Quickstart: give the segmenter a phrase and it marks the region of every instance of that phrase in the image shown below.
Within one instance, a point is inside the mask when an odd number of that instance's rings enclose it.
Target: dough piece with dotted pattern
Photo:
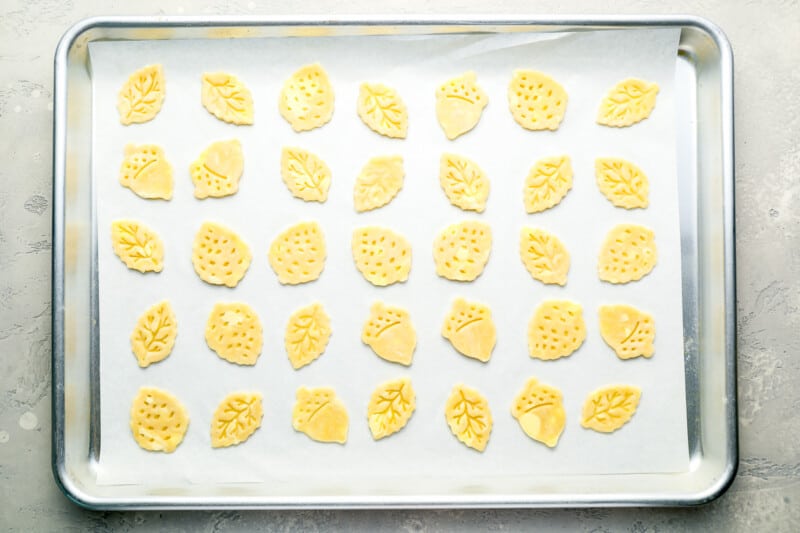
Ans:
[[[229,362],[241,365],[254,365],[261,353],[263,341],[263,329],[257,313],[247,304],[240,302],[220,303],[215,304],[208,318],[205,333],[205,338],[208,345],[221,358]]]
[[[444,321],[441,332],[442,336],[449,340],[455,349],[465,356],[486,362],[490,359],[496,343],[496,329],[489,307],[482,303],[469,301],[459,297],[454,300],[450,310]]]
[[[610,230],[603,244],[599,255],[598,266],[598,272],[601,280],[616,284],[637,281],[652,271],[657,261],[657,252],[654,232],[650,229],[641,225],[629,224],[620,224]]]
[[[141,387],[132,403],[130,413],[130,426],[134,439],[141,448],[150,451],[161,451],[167,453],[172,453],[182,441],[188,428],[189,422],[189,417],[185,408],[177,398],[168,392],[154,387]]]
[[[239,181],[244,169],[244,158],[241,143],[236,139],[214,142],[206,148],[190,166],[190,174],[195,187],[194,196],[199,199],[210,197],[222,197],[232,195],[238,191]]]
[[[279,97],[279,111],[281,115],[291,126],[297,132],[306,131],[321,127],[330,121],[333,115],[335,98],[332,85],[324,68],[318,63],[302,66],[285,81]]]
[[[296,393],[296,401],[293,411],[293,428],[297,431],[302,432],[312,439],[319,442],[334,442],[342,444],[346,443],[349,424],[349,418],[346,407],[342,401],[336,394],[333,388],[327,387],[310,388],[300,387]]]
[[[272,242],[269,252],[269,263],[277,275],[280,283],[292,285],[305,283],[318,279],[324,268],[327,253],[324,235],[320,226],[316,221],[298,223],[284,230]]]
[[[563,399],[561,391],[554,387],[540,382],[532,376],[526,383],[524,387],[515,398],[511,409],[512,415],[518,422],[523,430],[529,437],[546,445],[551,448],[556,446],[566,422],[566,413],[563,406]]]
[[[375,302],[371,307],[369,317],[362,329],[362,342],[368,345],[378,356],[387,361],[398,363],[407,366],[411,364],[416,344],[416,333],[407,310],[396,306],[388,306],[381,302]]]
[[[448,139],[452,140],[473,129],[479,121],[483,111],[489,100],[488,96],[485,92],[477,83],[476,74],[471,70],[462,75],[448,80],[437,88],[436,95],[436,113],[439,123]]]
[[[411,245],[405,237],[389,228],[378,226],[365,226],[353,230],[351,246],[355,265],[367,281],[377,286],[386,286],[407,280],[411,269]]]
[[[528,334],[529,353],[531,357],[543,360],[552,360],[568,356],[580,347],[586,336],[586,328],[582,312],[582,308],[579,304],[565,300],[546,300],[537,307],[529,323]]]
[[[125,148],[123,161],[120,168],[119,181],[121,185],[128,188],[143,199],[158,199],[171,200],[173,192],[173,175],[172,168],[161,147],[153,144],[136,145],[128,144]]]
[[[207,221],[202,224],[195,237],[192,250],[192,261],[195,271],[201,280],[213,285],[224,285],[228,287],[235,287],[244,276],[249,267],[252,257],[249,246],[231,229],[219,223]]]
[[[458,281],[471,281],[477,278],[482,273],[490,255],[492,244],[492,233],[489,225],[480,221],[470,220],[449,225],[439,233],[434,241],[433,252],[437,274],[447,279]]]
[[[655,324],[652,316],[630,305],[619,304],[615,305],[604,305],[599,307],[599,319],[600,333],[604,340],[615,352],[620,359],[629,359],[641,356],[647,358],[652,357],[654,352]]]
[[[561,85],[549,76],[541,72],[523,69],[516,69],[513,74],[508,90],[509,107],[513,117],[518,124],[527,130],[557,130],[565,115],[568,98],[567,93]]]

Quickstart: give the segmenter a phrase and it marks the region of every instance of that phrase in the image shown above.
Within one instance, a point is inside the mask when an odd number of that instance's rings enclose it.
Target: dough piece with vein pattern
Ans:
[[[203,73],[202,79],[201,102],[206,109],[219,120],[236,125],[252,125],[254,118],[254,107],[251,92],[236,76],[223,72],[215,72],[213,73]]]
[[[120,116],[120,122],[124,125],[147,122],[153,119],[161,109],[165,96],[166,88],[162,65],[158,64],[145,66],[133,73],[123,85],[118,95],[117,106]]]
[[[163,268],[164,247],[163,242],[156,232],[141,222],[129,219],[119,219],[112,222],[111,235],[113,249],[116,254],[129,269],[136,270],[143,273],[148,272],[160,272]]]
[[[148,308],[139,318],[130,337],[131,347],[140,367],[145,368],[151,364],[161,361],[171,354],[177,335],[177,323],[175,314],[169,301],[163,300]]]
[[[285,347],[289,360],[295,370],[312,363],[323,354],[329,341],[332,331],[330,318],[320,302],[315,302],[309,305],[297,309],[290,317],[285,330]]]
[[[407,107],[395,89],[376,83],[361,83],[357,106],[358,115],[369,128],[382,135],[392,138],[405,138],[407,134],[408,122]]]
[[[371,158],[363,168],[356,180],[354,188],[354,203],[356,211],[361,212],[372,210],[388,204],[399,192],[403,185],[405,172],[403,166],[403,160],[401,156],[380,156]]]

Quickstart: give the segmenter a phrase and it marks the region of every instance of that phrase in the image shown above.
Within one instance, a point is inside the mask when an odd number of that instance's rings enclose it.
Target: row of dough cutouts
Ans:
[[[199,199],[230,196],[238,192],[240,179],[244,170],[244,157],[240,142],[235,139],[211,143],[189,167],[195,197]],[[152,144],[126,145],[119,176],[119,182],[142,198],[170,200],[172,196],[174,184],[172,167],[161,147]],[[475,161],[460,155],[445,153],[440,158],[439,182],[451,204],[464,210],[483,212],[490,192],[490,182],[485,172]],[[636,164],[618,157],[604,157],[595,159],[595,177],[599,189],[613,205],[630,209],[647,207],[649,202],[649,178]],[[405,174],[403,159],[400,155],[375,156],[367,162],[356,179],[353,193],[355,209],[360,212],[376,209],[388,204],[395,198],[403,187]],[[530,169],[523,186],[523,201],[527,213],[541,212],[559,204],[573,186],[573,171],[569,155],[540,158]],[[326,202],[333,174],[325,161],[315,154],[298,147],[284,147],[281,156],[281,176],[289,191],[296,197],[308,202]]]
[[[412,251],[409,241],[399,233],[384,226],[364,226],[353,230],[351,245],[355,266],[367,281],[378,287],[407,281],[411,269]],[[481,275],[489,259],[492,246],[492,234],[490,225],[480,221],[468,220],[447,226],[436,235],[432,246],[437,275],[453,281],[472,281]],[[198,277],[209,284],[235,287],[244,276],[253,258],[249,245],[233,230],[219,223],[206,221],[202,224],[193,241],[192,262]],[[300,222],[282,231],[271,243],[268,255],[269,263],[282,284],[294,285],[317,280],[324,269],[327,252],[324,235],[318,222]],[[601,280],[616,284],[637,281],[651,272],[658,260],[654,232],[647,227],[631,224],[619,224],[609,231],[599,253],[598,274]],[[547,284],[565,285],[570,264],[570,254],[559,238],[543,229],[524,227],[520,230],[519,253],[523,264],[533,278]],[[164,244],[156,231],[136,220],[122,219],[112,222],[111,233],[113,249],[128,268],[142,272],[161,272],[164,261]]]
[[[568,96],[563,86],[545,73],[527,69],[518,69],[513,72],[507,91],[509,109],[515,121],[526,130],[557,130],[567,110]],[[298,132],[319,128],[331,120],[334,110],[334,90],[326,71],[318,64],[309,64],[294,72],[283,84],[278,101],[278,109],[282,117]],[[436,88],[436,116],[447,138],[453,139],[473,129],[478,123],[490,97],[478,84],[476,73],[469,71],[459,76],[448,80]],[[245,83],[230,73],[214,72],[201,75],[201,103],[210,113],[220,120],[237,125],[249,125],[254,123],[254,105],[251,92]],[[601,100],[596,121],[602,125],[620,127],[630,126],[647,118],[655,106],[659,85],[639,79],[629,78],[616,83]],[[409,120],[406,104],[396,90],[381,83],[364,83],[360,85],[356,111],[366,126],[378,134],[393,138],[406,138]],[[119,92],[117,106],[122,124],[142,123],[152,120],[160,110],[166,94],[166,85],[162,65],[147,65],[131,75]]]
[[[172,453],[183,440],[189,425],[188,412],[179,400],[169,392],[152,387],[142,387],[132,403],[130,425],[135,441],[145,450]],[[513,400],[511,414],[529,437],[552,448],[556,446],[566,424],[566,417],[561,390],[531,377]],[[345,404],[331,387],[306,388],[299,387],[292,415],[293,428],[318,442],[343,444],[348,440],[349,416]],[[453,435],[466,446],[482,452],[488,443],[494,425],[487,398],[478,391],[463,384],[456,384],[446,402],[444,412],[447,423]],[[261,425],[263,415],[262,396],[256,392],[233,392],[223,399],[213,415],[210,429],[211,445],[215,448],[237,445],[249,439]],[[416,408],[416,396],[410,379],[404,377],[382,383],[373,391],[367,407],[368,424],[375,441],[387,437],[403,429],[409,422]],[[641,395],[639,387],[625,384],[615,384],[601,387],[588,395],[582,407],[581,426],[603,433],[610,433],[620,428],[630,420],[636,411]]]
[[[208,347],[224,360],[240,365],[255,365],[262,351],[263,343],[263,326],[255,310],[244,302],[219,302],[213,307],[206,322],[205,339]],[[581,305],[570,300],[545,300],[535,310],[528,323],[527,340],[530,357],[547,361],[569,356],[581,347],[586,337],[586,326]],[[362,327],[361,340],[380,358],[393,363],[411,365],[417,343],[417,335],[409,312],[404,308],[375,301]],[[443,319],[441,334],[461,354],[485,363],[490,360],[497,341],[497,332],[490,308],[486,304],[457,297]],[[620,359],[626,360],[642,356],[648,359],[654,355],[655,322],[650,314],[627,304],[601,305],[598,312],[600,335]],[[310,364],[323,355],[333,332],[331,318],[321,303],[314,302],[294,310],[286,324],[284,338],[285,351],[292,366],[298,369]],[[178,333],[177,317],[169,301],[164,300],[151,306],[141,314],[130,336],[131,350],[142,368],[166,359],[172,352]]]

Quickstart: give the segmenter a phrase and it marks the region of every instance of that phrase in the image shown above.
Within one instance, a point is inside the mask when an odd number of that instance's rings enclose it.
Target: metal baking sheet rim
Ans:
[[[144,17],[93,17],[78,22],[62,36],[55,53],[54,92],[52,308],[52,466],[56,484],[71,501],[90,509],[291,509],[406,508],[477,508],[699,505],[714,500],[725,492],[734,479],[738,466],[738,426],[736,384],[736,335],[733,116],[733,56],[730,44],[721,29],[706,19],[690,15],[668,16],[633,15],[623,16],[548,16],[526,15],[497,17],[484,15],[457,16],[410,16],[402,18],[345,15],[294,17],[227,16],[205,17],[183,16]],[[698,32],[711,41],[718,55],[719,83],[718,165],[721,172],[721,220],[723,328],[719,339],[724,349],[717,359],[724,392],[717,408],[724,413],[724,430],[720,437],[722,457],[707,457],[701,442],[696,443],[690,457],[690,471],[681,475],[691,476],[710,462],[715,473],[704,487],[679,494],[671,492],[645,492],[589,494],[453,495],[377,496],[361,495],[306,497],[231,497],[175,496],[105,497],[88,491],[67,464],[65,433],[66,422],[65,290],[67,139],[67,95],[69,56],[75,46],[81,47],[80,38],[92,29],[206,28],[225,27],[301,27],[305,26],[386,26],[393,27],[433,26],[469,28],[523,26],[540,31],[637,27],[677,27]],[[682,41],[681,51],[690,56],[694,53]],[[87,464],[94,460],[88,448],[83,458]]]

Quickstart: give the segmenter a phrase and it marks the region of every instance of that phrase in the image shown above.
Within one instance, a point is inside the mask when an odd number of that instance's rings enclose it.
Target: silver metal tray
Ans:
[[[247,508],[386,508],[689,505],[705,503],[721,495],[734,478],[738,462],[736,393],[732,51],[723,33],[710,22],[692,16],[448,17],[425,16],[390,19],[363,17],[299,18],[252,17],[110,17],[87,19],[73,26],[62,38],[55,55],[55,91],[53,212],[53,467],[56,481],[67,496],[82,506],[99,509]],[[679,192],[683,280],[686,397],[690,462],[687,471],[678,473],[550,476],[530,481],[530,492],[488,493],[481,492],[433,493],[418,485],[414,492],[383,494],[354,492],[300,496],[278,495],[261,484],[189,485],[155,491],[136,485],[99,485],[94,467],[99,454],[99,380],[98,361],[96,228],[92,216],[94,200],[91,179],[91,66],[88,59],[88,42],[101,40],[204,39],[331,35],[473,33],[478,32],[551,32],[669,27],[681,29],[676,90]]]

